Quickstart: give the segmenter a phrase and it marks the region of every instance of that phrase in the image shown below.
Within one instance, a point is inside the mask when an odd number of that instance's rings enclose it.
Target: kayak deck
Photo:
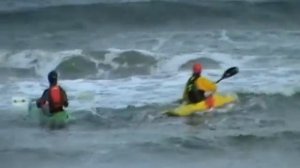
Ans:
[[[195,104],[184,104],[172,110],[170,110],[164,113],[170,116],[188,116],[193,114],[197,112],[205,112],[210,109],[208,108],[205,102],[205,101],[200,102]],[[213,95],[213,101],[214,103],[212,108],[222,107],[223,106],[234,102],[237,100],[237,96],[235,95],[223,95],[219,93],[217,93]]]
[[[28,113],[28,118],[32,121],[36,123],[38,123],[43,126],[48,126],[51,128],[58,128],[66,126],[69,120],[69,115],[67,111],[64,111],[58,112],[54,114],[47,114],[40,109],[35,106],[33,106],[29,108]]]
[[[42,114],[40,116],[40,124],[45,125],[47,125],[51,127],[62,127],[66,126],[67,123],[69,119],[69,116],[67,112],[65,111],[60,111],[62,112],[58,112],[54,114],[53,114],[50,116]]]

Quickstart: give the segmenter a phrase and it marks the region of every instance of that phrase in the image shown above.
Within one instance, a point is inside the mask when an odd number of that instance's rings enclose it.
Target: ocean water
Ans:
[[[107,168],[132,167],[144,168],[153,167],[169,168],[196,167],[224,168],[257,167],[269,168],[274,167],[289,168],[299,166],[300,145],[300,93],[300,59],[299,55],[300,31],[300,2],[289,0],[239,0],[235,1],[225,0],[171,0],[167,1],[119,0],[55,0],[35,1],[5,0],[0,2],[0,101],[0,162],[2,168],[17,168],[34,167],[45,168],[60,167],[85,168],[103,167]],[[203,75],[213,80],[218,80],[226,69],[233,66],[239,67],[240,73],[221,82],[217,87],[220,92],[238,94],[239,100],[231,109],[220,109],[208,114],[184,118],[169,118],[162,115],[163,111],[176,107],[174,103],[182,94],[185,82],[191,74],[191,65],[195,62],[201,62],[204,67]],[[11,101],[16,98],[37,99],[48,85],[46,74],[55,68],[59,73],[61,86],[66,90],[70,100],[71,123],[67,128],[60,130],[50,130],[31,123],[26,119],[26,106],[16,107]]]

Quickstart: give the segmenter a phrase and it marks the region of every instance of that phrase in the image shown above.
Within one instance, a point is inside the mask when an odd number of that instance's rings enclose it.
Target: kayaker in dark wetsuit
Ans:
[[[201,75],[202,69],[202,65],[197,63],[193,65],[193,73],[192,75],[187,82],[186,85],[183,95],[183,99],[182,100],[188,103],[196,103],[206,100],[206,103],[208,107],[214,106],[213,105],[213,100],[211,95],[217,90],[217,85],[213,82],[202,76]]]
[[[63,88],[57,84],[57,80],[58,76],[56,71],[51,71],[48,75],[48,80],[50,85],[48,89],[44,90],[43,94],[42,94],[41,98],[36,101],[36,104],[38,108],[42,108],[44,106],[48,104],[49,111],[51,114],[59,112],[64,111],[63,107],[68,107],[68,100],[67,95]]]

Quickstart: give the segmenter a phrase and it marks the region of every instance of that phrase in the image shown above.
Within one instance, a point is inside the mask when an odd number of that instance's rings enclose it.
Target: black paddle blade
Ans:
[[[239,71],[238,67],[232,67],[228,69],[224,72],[224,73],[222,77],[223,79],[226,78],[230,77],[238,73]]]
[[[228,69],[224,72],[223,76],[215,83],[218,83],[222,80],[226,78],[228,78],[238,73],[239,71],[240,70],[236,67],[232,67]]]

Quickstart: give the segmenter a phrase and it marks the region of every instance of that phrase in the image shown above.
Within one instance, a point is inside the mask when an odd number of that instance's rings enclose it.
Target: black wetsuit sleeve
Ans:
[[[65,91],[62,87],[60,87],[62,92],[63,100],[63,105],[66,107],[68,107],[69,104],[67,95]]]
[[[48,102],[48,96],[49,92],[48,94],[49,90],[48,89],[44,90],[44,91],[42,95],[36,102],[37,107],[40,108],[44,102],[45,103],[47,100]]]

